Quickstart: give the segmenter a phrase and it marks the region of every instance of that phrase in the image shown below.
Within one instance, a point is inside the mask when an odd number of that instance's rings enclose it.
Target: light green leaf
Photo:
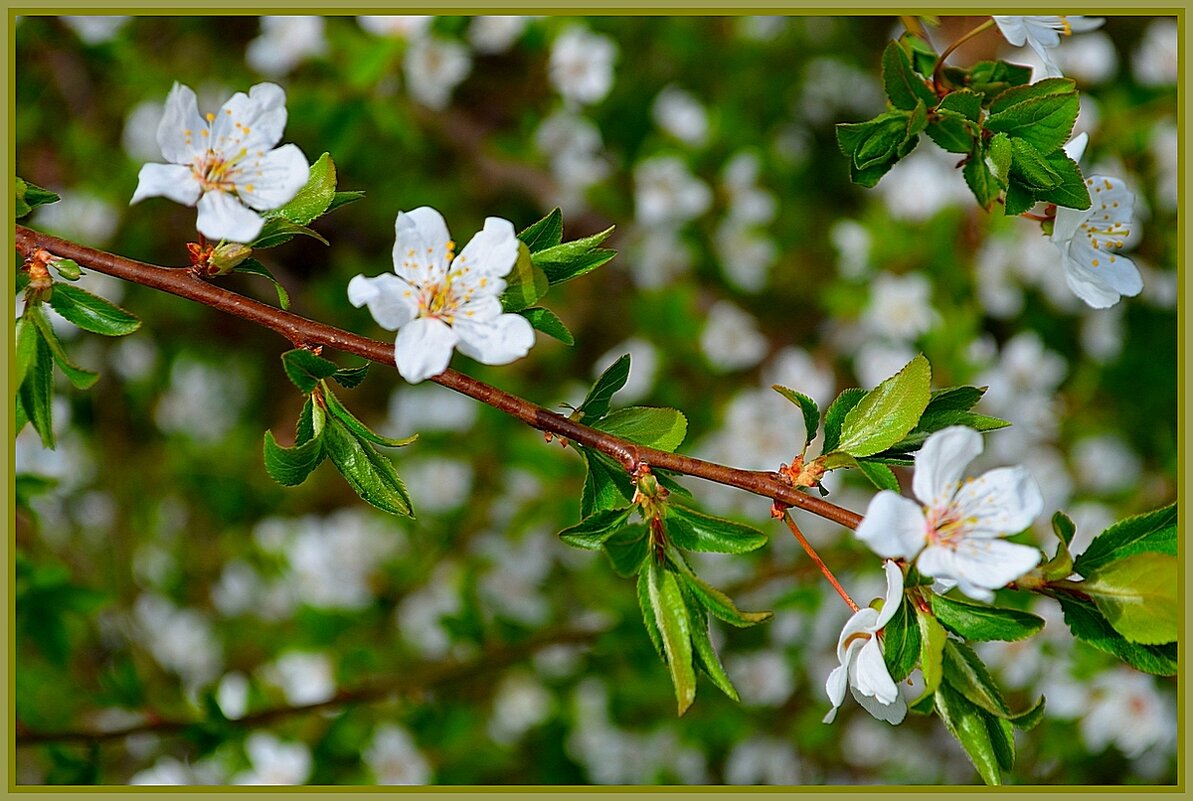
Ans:
[[[298,235],[306,236],[317,240],[325,245],[329,245],[328,241],[319,233],[303,225],[297,224],[286,218],[280,216],[267,220],[257,238],[252,243],[248,243],[252,249],[261,249],[273,247],[286,243]]]
[[[987,145],[986,158],[986,164],[995,180],[1004,187],[1009,179],[1011,166],[1013,159],[1013,149],[1009,137],[1005,134],[1001,133],[994,136]]]
[[[1000,766],[998,756],[991,741],[987,721],[990,716],[971,703],[963,696],[945,684],[937,690],[934,697],[937,712],[948,731],[958,740],[985,783],[992,786],[1001,784]]]
[[[645,407],[627,407],[610,413],[600,419],[590,423],[594,428],[624,439],[656,449],[672,452],[681,444],[686,434],[687,426],[686,417],[678,410],[667,408]]]
[[[916,426],[930,398],[931,371],[927,359],[920,353],[899,372],[865,395],[846,415],[841,428],[841,437],[836,449],[855,457],[868,456],[884,450],[900,440]]]
[[[324,383],[323,388],[323,396],[328,412],[346,426],[350,431],[363,440],[379,446],[394,448],[406,446],[418,439],[418,433],[404,438],[391,438],[382,436],[374,432],[351,413],[339,400]]]
[[[920,666],[925,685],[924,696],[930,696],[940,684],[943,674],[943,650],[948,634],[933,615],[918,609],[916,615],[921,640]]]
[[[1028,142],[1021,139],[1011,138],[1012,160],[1010,176],[1025,189],[1035,194],[1053,189],[1061,185],[1063,179],[1040,152]]]
[[[696,690],[691,633],[691,625],[686,605],[674,574],[651,559],[646,562],[648,597],[658,628],[676,696],[679,715],[683,715],[694,701]]]
[[[51,306],[64,318],[82,330],[108,336],[123,336],[137,330],[142,323],[136,316],[104,299],[78,287],[67,284],[56,283],[49,300]]]
[[[555,313],[543,307],[534,307],[521,310],[517,313],[525,317],[531,323],[532,327],[560,341],[569,346],[573,346],[575,342],[573,335]]]
[[[43,444],[48,449],[55,449],[55,438],[52,425],[53,369],[53,358],[49,346],[39,334],[36,338],[35,353],[27,368],[25,378],[18,390],[21,409],[38,433]]]
[[[976,147],[975,154],[966,161],[962,168],[963,177],[980,207],[988,211],[996,200],[1005,185],[1005,178],[1000,182],[992,171],[986,159],[981,157],[981,144]]]
[[[1177,504],[1173,503],[1160,509],[1127,518],[1114,524],[1099,534],[1077,558],[1074,566],[1075,572],[1087,577],[1101,567],[1113,561],[1135,553],[1152,552],[1177,555]]]
[[[805,439],[803,448],[805,451],[808,445],[816,435],[819,424],[820,414],[816,402],[810,397],[797,391],[775,383],[771,388],[800,408],[804,419]]]
[[[554,245],[533,253],[533,264],[544,271],[550,284],[554,285],[583,275],[606,263],[616,255],[616,251],[597,247],[613,233],[613,226],[605,230],[584,238]]]
[[[739,609],[728,595],[712,586],[696,575],[683,557],[672,549],[672,562],[683,579],[683,584],[693,599],[719,619],[736,627],[743,628],[753,626],[773,618],[773,612],[744,612]]]
[[[16,321],[15,342],[15,355],[13,367],[12,384],[19,387],[23,382],[29,366],[35,358],[37,350],[37,343],[40,337],[36,326],[27,317],[23,316]]]
[[[628,504],[633,495],[634,489],[628,474],[615,462],[600,452],[578,446],[585,459],[588,469],[582,490],[581,505],[581,516],[585,519],[595,512],[606,509],[619,508]]]
[[[708,515],[673,501],[667,505],[665,522],[668,540],[680,548],[692,551],[722,553],[746,553],[762,547],[767,541],[766,535],[755,528],[733,521]]]
[[[1146,645],[1156,645],[1178,641],[1181,605],[1179,601],[1178,563],[1176,556],[1151,552],[1140,552],[1102,565],[1090,574],[1080,586],[1092,599],[1109,623],[1130,642]]]
[[[966,89],[960,89],[951,92],[942,99],[937,106],[937,110],[954,112],[973,122],[978,122],[981,116],[982,94]],[[926,103],[932,102],[928,99],[924,99]]]
[[[557,207],[540,220],[526,228],[517,235],[518,239],[525,243],[532,254],[560,244],[562,240],[563,225],[561,210]]]
[[[283,447],[278,444],[270,431],[266,431],[264,438],[264,462],[267,473],[277,482],[284,486],[296,486],[302,484],[313,470],[322,462],[326,455],[322,437],[314,437],[303,443],[290,448]]]
[[[502,307],[505,312],[517,312],[530,307],[548,291],[548,283],[546,274],[532,263],[530,253],[525,243],[519,241],[519,252],[514,266],[505,278],[507,286],[501,297]]]
[[[944,679],[946,684],[964,695],[969,701],[991,714],[1000,717],[1009,717],[1011,713],[1007,704],[989,671],[969,645],[951,639],[946,641],[943,654]]]
[[[79,265],[74,260],[68,259],[59,259],[52,262],[51,265],[62,279],[69,281],[76,281],[82,276],[82,271]]]
[[[326,420],[326,415],[322,407],[314,402],[312,397],[308,396],[297,421],[295,441],[300,446],[313,438],[321,436]]]
[[[356,202],[363,199],[366,196],[364,191],[352,190],[354,191],[336,191],[324,214],[329,213],[342,207]]]
[[[263,216],[267,219],[282,217],[300,226],[306,226],[326,212],[336,194],[337,175],[335,166],[329,154],[325,152],[310,168],[308,180],[292,199],[277,209],[266,212]]]
[[[19,219],[27,215],[36,207],[60,201],[60,196],[53,192],[49,191],[16,177],[15,182],[15,198],[14,217]]]
[[[1128,641],[1110,624],[1092,601],[1060,593],[1055,598],[1061,605],[1066,623],[1075,637],[1107,653],[1112,654],[1138,670],[1155,675],[1168,676],[1176,675],[1179,667],[1177,643],[1173,642],[1156,645],[1139,644]]]
[[[558,536],[569,545],[588,550],[599,550],[610,537],[625,527],[628,519],[636,507],[628,506],[622,509],[611,509],[598,511],[572,526],[560,532]]]
[[[580,420],[594,420],[602,417],[607,413],[613,395],[623,387],[628,379],[630,368],[630,354],[625,354],[619,358],[602,373],[577,409],[582,413]]]
[[[26,308],[24,317],[29,319],[38,330],[42,339],[48,347],[54,360],[72,385],[78,389],[83,390],[90,388],[99,378],[99,374],[80,367],[71,360],[49,322],[45,317],[40,307],[34,305]]]
[[[389,513],[414,518],[413,509],[407,490],[390,461],[376,452],[367,442],[363,442],[338,421],[328,418],[322,439],[325,443],[327,453],[336,467],[361,498],[375,507]]]
[[[296,348],[282,354],[283,369],[288,377],[301,392],[306,393],[312,392],[321,380],[331,377],[337,372],[338,368],[334,363],[315,354],[305,348]]]
[[[641,565],[641,569],[637,574],[638,578],[636,585],[638,600],[644,623],[649,638],[661,660],[666,664],[667,657],[663,647],[662,638],[659,629],[658,622],[651,603],[650,588],[651,572],[645,565]]]
[[[277,294],[280,308],[287,310],[290,306],[290,297],[285,288],[265,265],[255,259],[249,258],[242,262],[235,268],[236,272],[263,277],[270,281],[273,285]]]

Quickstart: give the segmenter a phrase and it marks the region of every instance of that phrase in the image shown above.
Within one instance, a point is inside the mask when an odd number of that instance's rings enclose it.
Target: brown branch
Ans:
[[[67,258],[96,271],[208,305],[279,333],[297,347],[328,347],[388,366],[394,366],[394,345],[364,337],[280,309],[204,281],[187,269],[159,267],[88,247],[16,225],[15,248],[27,258],[41,248],[61,258]],[[645,465],[731,486],[802,509],[855,530],[862,516],[831,503],[806,494],[783,482],[776,472],[742,470],[632,443],[582,424],[450,368],[431,380],[495,408],[537,429],[604,453],[617,461],[629,474]]]
[[[409,696],[427,689],[463,682],[505,666],[519,662],[541,648],[553,645],[589,642],[603,632],[589,628],[573,628],[548,632],[522,643],[487,650],[476,659],[468,662],[448,661],[428,664],[402,673],[399,678],[375,681],[339,691],[329,700],[299,705],[270,707],[227,721],[228,725],[243,728],[260,727],[281,719],[354,704],[367,704],[399,696]],[[17,748],[51,743],[97,743],[118,740],[138,734],[175,735],[208,722],[203,720],[156,719],[119,729],[93,730],[71,730],[56,732],[31,731],[17,724]]]

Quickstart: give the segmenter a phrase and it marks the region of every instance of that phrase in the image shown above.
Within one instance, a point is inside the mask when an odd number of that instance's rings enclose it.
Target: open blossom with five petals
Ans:
[[[1061,36],[1068,36],[1075,32],[1086,32],[1100,27],[1104,22],[1104,18],[1088,18],[1078,15],[1072,16],[994,16],[993,18],[999,29],[1010,44],[1019,47],[1029,45],[1041,59],[1045,67],[1045,77],[1062,77],[1062,72],[1049,51],[1059,45]]]
[[[903,588],[903,573],[896,563],[888,561],[884,563],[887,581],[887,589],[881,610],[869,607],[858,610],[845,624],[838,641],[837,654],[840,665],[832,670],[826,682],[826,691],[833,706],[822,722],[832,723],[844,698],[847,687],[856,700],[873,716],[893,724],[901,723],[906,714],[907,706],[888,670],[879,643],[878,634],[892,618],[902,602]]]
[[[138,186],[130,203],[135,203],[146,197],[163,196],[180,203],[198,207],[197,230],[210,239],[249,243],[258,236],[265,222],[258,212],[278,208],[293,198],[309,179],[309,161],[295,144],[278,147],[287,118],[284,90],[272,83],[253,85],[248,95],[238,92],[215,113],[199,114],[196,96],[191,88],[175,83],[166,101],[165,111],[157,132],[157,141],[168,164],[146,164],[140,169]]]
[[[1002,537],[1019,532],[1031,524],[1043,509],[1043,495],[1029,472],[1023,466],[993,469],[975,479],[961,480],[968,463],[983,450],[981,434],[967,427],[953,426],[931,434],[916,456],[913,490],[920,504],[887,489],[875,495],[856,534],[881,557],[914,560],[920,573],[950,584],[955,583],[964,594],[986,603],[993,599],[993,590],[1007,585],[1037,565],[1041,557],[1039,549],[1003,541]]]
[[[1138,295],[1143,287],[1141,275],[1134,263],[1120,252],[1132,231],[1134,196],[1121,179],[1092,174],[1085,180],[1091,199],[1091,207],[1085,211],[1058,206],[1051,240],[1062,253],[1066,281],[1075,294],[1093,308],[1107,308],[1118,303],[1121,297]]]
[[[367,304],[375,320],[385,329],[398,331],[395,343],[395,361],[401,376],[413,384],[441,373],[447,368],[453,348],[485,364],[506,364],[526,355],[536,339],[529,322],[521,315],[503,312],[500,296],[506,287],[505,277],[517,262],[519,246],[512,223],[492,216],[457,256],[443,217],[433,208],[423,207],[398,214],[393,255],[395,273],[369,278],[359,274],[348,283],[348,299],[358,308]]]

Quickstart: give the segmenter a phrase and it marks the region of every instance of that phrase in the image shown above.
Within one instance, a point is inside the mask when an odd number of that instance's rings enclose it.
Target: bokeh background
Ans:
[[[1078,522],[1076,551],[1113,520],[1173,501],[1177,476],[1177,27],[1174,19],[1117,17],[1062,44],[1058,60],[1083,92],[1079,128],[1092,134],[1083,168],[1125,178],[1137,195],[1132,257],[1145,275],[1143,294],[1102,312],[1087,309],[1066,289],[1057,252],[1033,223],[980,212],[950,157],[926,141],[872,191],[851,186],[832,128],[881,112],[880,53],[903,29],[897,17],[26,18],[16,19],[16,172],[64,197],[26,221],[35,227],[152,263],[184,265],[195,212],[158,198],[128,207],[141,163],[161,160],[154,131],[173,80],[195,87],[203,111],[265,79],[285,87],[290,117],[284,140],[335,159],[342,189],[365,190],[366,198],[315,223],[332,246],[305,239],[259,254],[289,290],[298,313],[371,336],[388,336],[344,296],[350,277],[389,271],[395,213],[426,204],[440,209],[460,243],[494,214],[523,227],[560,205],[569,239],[615,225],[613,263],[544,297],[577,336],[572,348],[546,337],[519,363],[492,369],[457,356],[453,366],[547,406],[579,402],[590,380],[623,352],[633,354],[632,378],[617,402],[677,406],[690,420],[685,452],[745,468],[774,469],[803,443],[800,413],[768,388],[782,382],[825,404],[846,386],[873,386],[922,350],[934,366],[934,385],[989,385],[979,409],[1016,423],[991,435],[977,469],[1020,462],[1032,469],[1048,500],[1035,540],[1051,553],[1050,513],[1063,508]],[[774,537],[759,553],[700,560],[703,574],[750,609],[775,609],[775,620],[753,629],[713,631],[743,701],[735,705],[702,679],[695,707],[677,720],[672,689],[642,627],[632,581],[617,578],[602,554],[567,549],[554,535],[578,520],[582,464],[574,453],[488,408],[429,383],[411,387],[383,368],[342,399],[383,434],[422,436],[394,458],[415,499],[417,521],[393,519],[363,504],[329,465],[292,491],[271,483],[261,464],[263,431],[290,432],[303,399],[283,377],[279,337],[186,301],[89,273],[82,284],[141,316],[142,330],[118,341],[80,334],[58,319],[76,361],[104,375],[89,393],[62,390],[55,402],[58,450],[44,451],[30,429],[18,435],[16,698],[20,732],[150,729],[127,737],[24,745],[17,750],[18,783],[649,784],[977,783],[976,773],[935,717],[888,727],[849,702],[829,727],[824,683],[847,612],[761,498],[688,480],[704,508],[750,521]],[[1015,783],[1170,783],[1176,781],[1176,682],[1140,674],[1071,639],[1053,603],[1030,603],[1049,623],[1034,640],[982,649],[1018,709],[1046,693],[1048,715],[1035,731],[1020,734]],[[879,563],[844,530],[808,517],[805,530],[856,598],[881,594]],[[957,54],[957,63],[998,56],[1033,64],[991,32]],[[837,475],[827,482],[837,503],[862,512],[873,490]],[[983,20],[947,18],[929,30],[939,49]],[[269,301],[267,282],[233,275],[225,285]]]

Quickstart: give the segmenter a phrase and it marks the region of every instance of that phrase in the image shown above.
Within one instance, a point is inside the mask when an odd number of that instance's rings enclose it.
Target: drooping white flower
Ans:
[[[825,723],[832,723],[844,698],[847,687],[856,700],[874,717],[892,724],[901,723],[908,708],[886,666],[877,635],[896,613],[902,600],[903,590],[903,572],[892,560],[884,563],[887,583],[887,589],[881,611],[870,607],[859,609],[846,623],[838,639],[837,654],[840,665],[831,671],[826,682],[826,691],[833,706],[824,719]]]
[[[1050,50],[1059,46],[1062,36],[1069,36],[1076,32],[1084,32],[1096,29],[1104,23],[1104,18],[1089,18],[1079,16],[993,16],[997,26],[1009,43],[1017,47],[1026,45],[1031,47],[1043,61],[1045,68],[1045,77],[1060,77],[1062,73]]]
[[[881,557],[914,560],[920,573],[950,583],[955,581],[961,591],[973,599],[990,602],[994,592],[1035,567],[1042,556],[1037,548],[1006,542],[1000,538],[1027,528],[1043,510],[1043,495],[1029,472],[1021,466],[994,469],[975,479],[961,480],[966,467],[984,449],[981,434],[967,427],[953,426],[931,434],[916,456],[913,490],[920,504],[887,489],[873,497],[856,535]]]
[[[408,90],[417,101],[433,109],[440,110],[446,107],[456,86],[466,78],[471,69],[471,59],[467,47],[459,43],[433,36],[425,36],[417,39],[411,44],[404,57],[404,72]]]
[[[248,95],[238,92],[215,113],[199,114],[195,92],[187,86],[175,83],[166,101],[166,109],[157,133],[157,141],[168,164],[146,164],[140,169],[139,184],[130,203],[161,195],[182,204],[198,206],[197,230],[210,239],[249,243],[259,234],[265,221],[258,212],[277,208],[291,200],[308,179],[310,163],[294,143],[278,147],[287,118],[284,90],[272,82],[253,85]]]
[[[613,83],[613,63],[617,54],[616,44],[609,38],[575,25],[562,32],[553,42],[549,59],[549,79],[567,102],[575,104],[592,104],[600,101],[609,93]]]
[[[1132,231],[1134,196],[1120,179],[1093,174],[1085,180],[1092,201],[1089,209],[1081,210],[1058,206],[1051,240],[1061,252],[1067,283],[1075,294],[1092,308],[1107,308],[1116,304],[1122,296],[1136,296],[1143,288],[1140,272],[1131,260],[1120,253]]]
[[[485,364],[506,364],[527,355],[536,338],[528,320],[516,314],[503,313],[500,296],[506,287],[505,277],[515,265],[519,248],[512,223],[494,216],[486,219],[484,228],[455,256],[455,245],[439,212],[427,206],[407,212],[399,212],[395,224],[394,273],[368,278],[359,274],[348,283],[348,299],[358,308],[367,304],[375,320],[385,329],[398,331],[395,343],[395,361],[401,376],[413,384],[441,373],[447,368],[453,348]]]

